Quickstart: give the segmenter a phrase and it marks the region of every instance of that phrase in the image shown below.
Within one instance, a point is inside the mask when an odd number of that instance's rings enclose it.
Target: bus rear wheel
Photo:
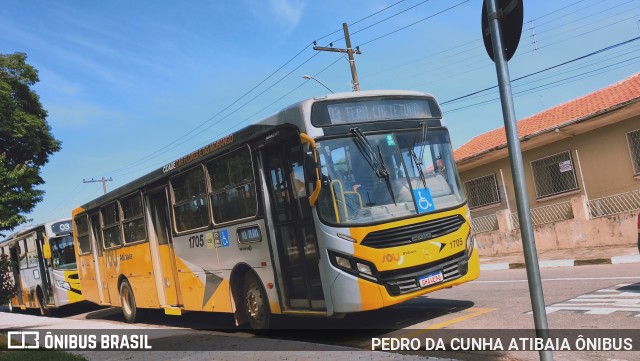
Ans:
[[[252,329],[257,330],[267,330],[269,327],[271,315],[267,296],[262,285],[256,276],[252,273],[247,273],[244,280],[244,307],[246,315]]]
[[[121,282],[120,289],[120,299],[121,307],[126,323],[134,323],[140,321],[143,315],[143,310],[137,307],[134,294],[129,282],[126,279]]]

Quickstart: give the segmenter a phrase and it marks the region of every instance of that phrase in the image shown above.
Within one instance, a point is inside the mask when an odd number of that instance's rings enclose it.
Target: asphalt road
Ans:
[[[215,346],[207,345],[223,351],[246,349],[249,342],[253,351],[276,349],[296,344],[304,351],[324,351],[371,350],[373,339],[382,337],[427,338],[436,339],[442,335],[501,336],[517,335],[520,329],[531,330],[534,326],[525,270],[496,270],[483,272],[478,280],[455,288],[444,290],[386,309],[349,315],[342,319],[331,319],[300,317],[278,317],[276,321],[279,328],[266,335],[256,336],[246,330],[236,328],[230,315],[191,312],[179,317],[165,315],[160,311],[153,311],[144,322],[135,326],[147,329],[186,329],[197,334],[197,338],[221,340]],[[638,264],[598,265],[541,269],[549,329],[608,330],[638,330],[640,319],[640,271]],[[78,322],[83,328],[123,328],[123,318],[118,311],[98,310],[96,306],[85,305],[83,310],[65,309],[57,314],[58,326],[49,325],[43,320],[19,325],[23,322],[13,317],[8,325],[4,316],[0,316],[0,329],[14,326],[64,328]],[[394,354],[401,359],[418,359],[422,357],[452,358],[462,360],[538,360],[537,351],[503,351],[489,352],[467,351],[424,351],[422,347],[420,351],[405,350],[374,354],[386,358]],[[554,360],[640,360],[640,351],[620,351],[615,352],[555,351]],[[264,352],[259,355],[265,359],[297,359],[291,355],[286,356]],[[362,358],[362,354],[356,354],[338,358]],[[640,339],[634,347],[640,350]],[[365,353],[365,360],[373,354]],[[141,354],[134,354],[136,360]]]

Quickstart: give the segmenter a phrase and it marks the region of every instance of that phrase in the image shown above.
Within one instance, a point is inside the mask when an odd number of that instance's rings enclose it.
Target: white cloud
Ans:
[[[246,0],[249,7],[249,9],[256,18],[265,23],[275,23],[279,26],[285,28],[287,32],[292,31],[299,23],[303,14],[305,6],[305,0],[270,0],[266,1],[260,0]]]
[[[305,6],[304,1],[298,0],[269,0],[269,4],[272,11],[274,15],[283,19],[287,22],[288,28],[291,29],[295,28],[299,22],[302,16]]]

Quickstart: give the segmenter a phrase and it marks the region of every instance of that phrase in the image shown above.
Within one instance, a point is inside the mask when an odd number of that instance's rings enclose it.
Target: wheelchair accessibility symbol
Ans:
[[[219,231],[220,235],[220,239],[222,248],[223,247],[227,247],[230,245],[229,240],[228,230],[227,229],[223,229]]]
[[[417,210],[419,214],[434,210],[435,210],[435,205],[434,205],[432,197],[428,188],[423,188],[421,189],[414,189],[413,192]]]

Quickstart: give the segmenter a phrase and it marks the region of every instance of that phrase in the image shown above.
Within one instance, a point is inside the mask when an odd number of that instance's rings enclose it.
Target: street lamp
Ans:
[[[312,76],[308,75],[304,75],[302,78],[309,80],[310,79],[315,80],[317,82],[332,93],[336,93],[333,91],[324,84],[317,79]]]

